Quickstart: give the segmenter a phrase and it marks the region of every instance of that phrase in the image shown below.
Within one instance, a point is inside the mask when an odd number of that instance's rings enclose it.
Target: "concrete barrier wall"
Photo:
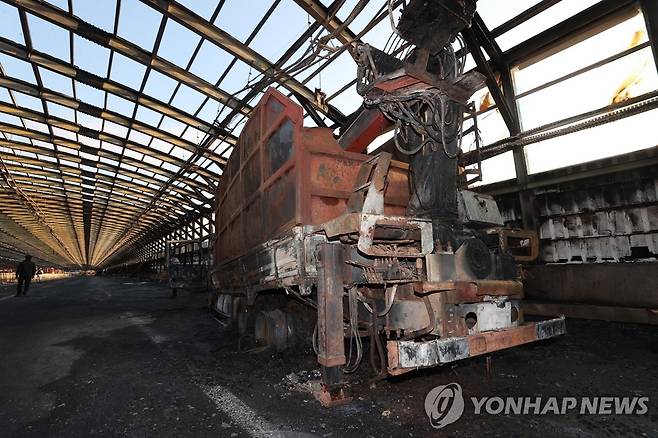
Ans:
[[[530,266],[526,268],[525,291],[527,299],[540,302],[560,302],[640,308],[658,309],[658,263],[652,262],[635,262],[633,263],[571,264],[561,264]]]

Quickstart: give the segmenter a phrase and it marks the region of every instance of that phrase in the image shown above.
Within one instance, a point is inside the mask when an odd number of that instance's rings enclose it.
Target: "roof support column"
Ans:
[[[658,71],[658,3],[654,0],[640,0],[641,5],[649,38],[654,56],[654,65]]]

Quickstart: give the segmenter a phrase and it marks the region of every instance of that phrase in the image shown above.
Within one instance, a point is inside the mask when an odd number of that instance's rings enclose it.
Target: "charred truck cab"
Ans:
[[[353,372],[363,360],[367,338],[369,361],[378,376],[397,375],[564,334],[564,317],[538,322],[524,322],[520,262],[531,261],[538,256],[538,239],[534,231],[506,229],[494,198],[464,189],[465,173],[459,162],[464,114],[476,118],[466,102],[484,81],[479,72],[464,73],[451,44],[473,15],[476,2],[454,0],[454,6],[463,16],[461,21],[430,3],[410,1],[398,24],[398,33],[413,46],[400,57],[360,44],[352,51],[358,66],[358,92],[364,97],[364,109],[336,139],[329,128],[304,128],[302,107],[272,88],[265,94],[249,119],[229,160],[216,197],[216,236],[211,305],[215,310],[238,321],[241,332],[280,351],[301,336],[305,326],[297,308],[290,307],[289,302],[301,303],[312,321],[308,331],[322,369],[323,387],[321,401],[328,405],[345,400],[342,387],[344,373]],[[409,158],[408,163],[392,160],[392,154],[383,152],[373,156],[352,152],[357,144],[363,144],[382,120],[393,128],[396,150]],[[266,301],[279,303],[273,306],[258,306]],[[425,26],[411,26],[422,19]],[[422,29],[445,29],[442,33]]]

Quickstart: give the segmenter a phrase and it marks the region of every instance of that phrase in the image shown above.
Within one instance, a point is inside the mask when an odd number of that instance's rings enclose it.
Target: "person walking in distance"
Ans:
[[[25,296],[29,288],[30,283],[36,272],[36,266],[31,260],[32,257],[29,255],[25,255],[25,260],[19,263],[16,268],[17,288],[17,297],[21,295]]]

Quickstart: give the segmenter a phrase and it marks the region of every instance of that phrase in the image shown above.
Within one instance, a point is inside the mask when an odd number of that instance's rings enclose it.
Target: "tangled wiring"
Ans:
[[[373,91],[374,84],[382,78],[370,47],[364,44],[357,47],[356,56],[358,66],[357,75],[357,92],[364,97],[364,107],[369,108],[378,108],[394,125],[394,144],[403,155],[414,155],[428,146],[432,151],[441,147],[448,158],[453,159],[457,158],[461,151],[463,132],[462,128],[464,105],[450,98],[438,88],[431,86],[426,89],[407,92],[387,92]],[[449,80],[462,76],[465,66],[465,56],[457,57],[457,53],[463,53],[464,42],[460,35],[455,37],[456,51],[452,43],[448,43],[442,51],[433,58],[431,63],[436,75],[442,80]],[[393,31],[383,52],[403,62],[413,62],[419,51],[404,43],[395,25],[392,0],[387,1],[389,17]]]

